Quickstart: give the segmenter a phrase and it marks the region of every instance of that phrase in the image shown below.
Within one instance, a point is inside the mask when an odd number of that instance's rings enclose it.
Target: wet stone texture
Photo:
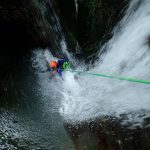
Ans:
[[[138,127],[130,128],[128,124],[124,126],[120,124],[121,120],[117,120],[116,118],[112,118],[106,117],[107,118],[96,119],[93,121],[83,122],[79,124],[75,124],[65,123],[64,125],[69,134],[71,138],[74,143],[76,150],[149,150],[150,144],[150,129],[149,127],[145,127],[141,128],[137,126]],[[146,121],[145,119],[145,124],[149,124],[148,118]]]
[[[36,48],[50,48],[53,53],[53,54],[57,54],[59,50],[57,44],[57,39],[56,34],[53,28],[55,24],[51,17],[54,15],[53,5],[50,4],[54,2],[52,1],[42,0],[44,1],[36,0],[7,0],[3,1],[0,1],[0,39],[1,43],[0,48],[1,49],[0,54],[0,67],[7,68],[11,67],[16,63],[18,59],[22,59],[22,55],[23,57],[28,51],[29,50]]]

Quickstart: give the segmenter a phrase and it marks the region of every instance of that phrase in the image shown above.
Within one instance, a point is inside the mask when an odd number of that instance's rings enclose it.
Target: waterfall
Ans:
[[[73,122],[78,122],[106,115],[118,117],[123,114],[127,114],[127,121],[135,122],[141,124],[144,118],[149,117],[150,103],[149,99],[150,97],[150,86],[142,84],[131,83],[124,81],[120,81],[98,77],[93,76],[89,76],[75,75],[74,73],[64,73],[64,81],[62,82],[61,93],[62,94],[61,101],[60,113],[64,118],[65,120]],[[104,48],[107,52],[103,56],[99,56],[99,60],[90,68],[89,72],[98,73],[103,73],[119,75],[130,77],[133,77],[150,80],[150,49],[148,43],[148,38],[150,34],[150,0],[144,0],[142,1],[138,0],[131,1],[127,10],[126,11],[124,16],[120,22],[115,28],[112,33],[113,35],[112,39],[107,42],[100,50],[101,52]],[[82,70],[86,69],[87,66],[80,65],[77,69]],[[141,113],[144,113],[143,117],[139,117]],[[73,77],[77,76],[77,80]]]
[[[49,83],[42,74],[39,74],[39,81],[41,85],[45,88],[50,90],[43,90],[42,94],[49,95],[49,97],[55,97],[56,109],[66,121],[75,122],[88,121],[88,120],[103,116],[113,116],[119,118],[124,114],[126,114],[126,118],[123,123],[133,122],[138,125],[142,125],[144,119],[149,117],[150,103],[149,99],[150,95],[150,89],[149,85],[140,84],[110,79],[105,78],[79,74],[68,72],[63,72],[63,80],[59,79],[58,80],[52,79],[52,83]],[[78,65],[77,70],[83,71],[88,69],[89,72],[96,73],[104,73],[123,76],[132,77],[148,80],[150,79],[150,73],[149,69],[150,65],[150,50],[148,42],[150,31],[150,0],[143,0],[142,2],[139,0],[134,0],[130,2],[129,6],[124,15],[122,19],[114,29],[112,32],[113,36],[108,42],[99,49],[99,52],[105,50],[105,53],[102,55],[99,54],[99,60],[95,62],[89,70],[89,65],[86,65],[74,59],[67,51],[67,47],[65,42],[61,42],[61,46],[62,50],[66,52],[71,62],[76,62]],[[44,51],[44,56],[48,61],[55,59],[48,50]],[[37,61],[40,65],[43,58]],[[37,54],[42,52],[37,51],[35,56],[40,54]],[[47,92],[52,91],[54,92]]]
[[[78,15],[78,4],[77,0],[75,0],[75,4],[76,12],[76,19]]]

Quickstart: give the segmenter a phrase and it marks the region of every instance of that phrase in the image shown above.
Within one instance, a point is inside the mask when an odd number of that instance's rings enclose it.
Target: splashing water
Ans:
[[[64,97],[62,101],[62,107],[60,108],[60,112],[66,120],[79,121],[86,120],[104,115],[110,115],[114,114],[118,116],[125,113],[135,112],[143,110],[150,111],[150,96],[149,89],[150,91],[150,86],[133,83],[131,83],[124,81],[119,81],[110,79],[102,78],[91,76],[85,76],[78,76],[77,80],[69,76],[65,81],[63,85],[63,92]],[[133,0],[130,4],[125,16],[117,27],[113,30],[113,37],[103,48],[107,48],[107,53],[100,57],[99,61],[95,63],[95,67],[90,69],[88,72],[113,74],[132,77],[135,77],[143,79],[150,79],[150,73],[149,69],[150,65],[150,50],[147,43],[147,39],[150,33],[150,0],[145,0],[140,4],[138,0]],[[138,117],[134,119],[139,119]],[[130,118],[133,122],[133,119]],[[68,89],[68,93],[66,92]]]
[[[150,86],[148,85],[132,83],[131,82],[115,80],[104,78],[92,76],[75,75],[77,74],[69,72],[63,72],[63,81],[54,82],[50,84],[45,81],[43,86],[50,87],[47,89],[52,89],[52,85],[57,89],[50,94],[55,95],[59,94],[57,101],[59,102],[59,111],[65,120],[73,122],[78,122],[82,121],[87,120],[105,115],[114,115],[118,117],[122,114],[128,114],[128,121],[136,122],[140,123],[144,118],[149,117],[150,103]],[[150,0],[143,0],[142,2],[138,0],[132,0],[122,20],[118,25],[113,31],[113,38],[99,50],[107,49],[107,52],[103,56],[99,56],[99,59],[89,71],[95,73],[104,73],[144,79],[150,80],[150,49],[147,43],[148,38],[150,33]],[[76,70],[85,70],[87,66],[80,64]],[[44,55],[47,60],[54,59],[54,57],[48,58],[49,53],[47,50]],[[139,117],[137,113],[144,111],[145,115],[143,117]],[[45,77],[42,77],[41,84],[45,80]],[[130,112],[137,114],[133,117]],[[43,93],[48,93],[48,91],[43,91]]]

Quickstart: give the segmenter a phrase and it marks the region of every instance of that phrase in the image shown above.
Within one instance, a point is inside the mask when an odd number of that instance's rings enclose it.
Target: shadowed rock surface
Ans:
[[[75,6],[75,1],[73,0],[56,0],[57,3],[60,10],[59,15],[62,18],[63,26],[65,30],[69,40],[72,45],[76,45],[75,44],[76,39],[79,43],[86,57],[96,52],[96,50],[99,48],[100,40],[102,44],[112,37],[111,32],[110,32],[115,25],[122,16],[123,11],[123,7],[126,6],[127,1],[115,0],[77,0],[77,7],[76,9]],[[76,11],[77,8],[77,12]]]
[[[78,6],[78,12],[76,12],[75,1],[73,0],[59,0],[55,1],[43,0],[6,0],[0,2],[0,29],[1,51],[1,60],[0,64],[8,64],[10,59],[12,65],[12,62],[19,58],[25,52],[29,49],[37,47],[44,47],[42,48],[50,47],[52,52],[55,54],[61,53],[60,48],[57,41],[61,39],[61,35],[58,34],[54,28],[57,23],[54,14],[54,8],[59,15],[62,24],[69,48],[69,49],[75,53],[75,49],[77,48],[77,40],[79,44],[84,52],[84,55],[87,56],[95,52],[100,40],[115,24],[119,18],[121,9],[125,4],[120,0],[115,0],[111,1],[109,0],[105,1],[101,0],[93,0],[95,1],[87,0],[77,0]],[[5,60],[7,55],[11,55],[7,61]],[[109,33],[106,39],[110,37]]]
[[[55,43],[56,38],[53,30],[52,29],[52,23],[53,23],[50,19],[51,12],[52,8],[50,6],[46,1],[31,0],[7,0],[5,1],[1,1],[0,4],[0,29],[1,51],[1,62],[0,64],[7,64],[11,62],[11,66],[20,56],[24,55],[24,51],[26,53],[28,49],[34,48],[37,47],[44,47],[42,48],[50,47],[53,52],[56,48],[56,41]]]
[[[76,12],[75,1],[73,0],[58,0],[54,1],[46,0],[5,0],[0,2],[0,38],[1,42],[0,49],[1,49],[0,56],[0,104],[2,111],[6,108],[12,109],[21,116],[9,118],[9,114],[4,121],[4,126],[6,122],[10,130],[10,135],[0,140],[0,145],[5,145],[9,144],[18,148],[31,149],[31,147],[35,149],[45,149],[51,145],[50,140],[54,145],[50,149],[57,149],[61,147],[65,147],[70,141],[62,138],[67,137],[64,133],[61,117],[57,114],[53,114],[49,117],[49,112],[44,112],[43,105],[40,100],[43,98],[40,94],[40,86],[34,87],[36,80],[33,74],[33,69],[31,72],[24,66],[31,64],[25,62],[18,66],[20,62],[30,49],[37,48],[50,48],[54,55],[61,54],[60,43],[62,36],[57,25],[57,20],[54,15],[54,9],[60,18],[60,23],[63,29],[64,33],[61,33],[65,36],[69,50],[76,54],[77,42],[81,48],[85,57],[87,57],[96,52],[101,42],[102,44],[112,36],[110,32],[112,28],[118,21],[121,17],[123,12],[122,8],[126,5],[127,1],[123,2],[120,0],[78,0],[78,12]],[[64,125],[73,142],[77,150],[134,150],[149,150],[150,144],[150,130],[148,126],[150,118],[145,118],[143,125],[145,124],[143,128],[137,127],[133,128],[129,128],[129,126],[123,126],[120,122],[122,121],[115,118],[104,117],[93,120],[95,121],[84,122],[74,125],[65,123]],[[32,140],[18,137],[13,139],[13,132],[11,128],[16,127],[20,125],[23,131],[27,131],[33,136]],[[52,128],[57,128],[51,133],[54,134],[51,138],[50,128]],[[21,67],[23,71],[22,76],[16,73],[21,71]],[[29,80],[22,85],[22,80],[27,79]],[[57,132],[57,140],[53,139],[55,136],[55,132]],[[148,38],[146,44],[149,44],[150,38]],[[18,87],[14,84],[18,84],[18,79],[20,83]],[[59,130],[61,131],[62,135],[60,136]],[[1,136],[6,136],[2,132]],[[22,136],[26,133],[21,132]],[[34,92],[38,89],[38,93]],[[1,117],[5,119],[5,115]],[[55,145],[55,141],[59,143]],[[19,93],[21,96],[18,98]],[[51,118],[48,121],[47,118]],[[32,130],[30,127],[32,124]],[[36,139],[37,137],[37,141],[33,141]],[[38,127],[37,130],[34,128]],[[48,126],[53,125],[53,127]],[[37,132],[41,129],[39,133]]]
[[[149,132],[150,134],[150,128],[145,126],[149,124],[149,118],[145,119],[143,128],[136,126],[138,127],[130,128],[131,124],[126,125],[122,125],[121,122],[122,120],[117,119],[112,117],[106,117],[108,116],[101,118],[97,118],[97,119],[85,122],[81,122],[80,124],[73,124],[65,123],[64,125],[74,143],[76,150],[113,150],[149,150],[150,145],[149,140],[150,142],[150,137]],[[126,115],[124,115],[123,120]]]

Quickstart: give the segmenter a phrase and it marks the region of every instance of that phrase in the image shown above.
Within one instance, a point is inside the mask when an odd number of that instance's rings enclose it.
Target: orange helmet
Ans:
[[[55,61],[51,61],[49,64],[50,67],[53,68],[57,67],[58,63]]]

